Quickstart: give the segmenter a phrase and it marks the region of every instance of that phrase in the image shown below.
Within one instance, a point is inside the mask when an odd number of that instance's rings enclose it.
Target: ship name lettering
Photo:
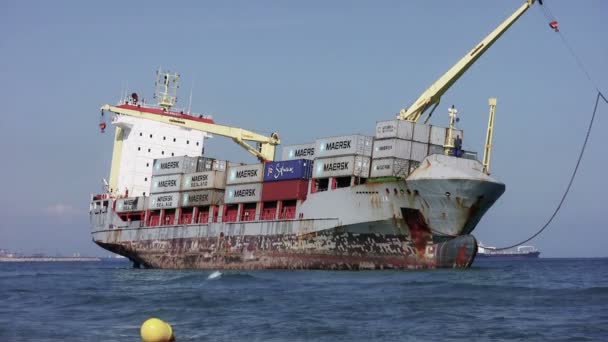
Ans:
[[[335,163],[324,164],[324,171],[334,171],[347,170],[349,162],[333,162]]]
[[[257,169],[250,169],[252,170],[247,170],[237,171],[236,174],[236,178],[244,178],[257,177]]]
[[[351,148],[351,141],[349,140],[343,140],[345,141],[340,141],[328,143],[326,145],[326,150],[332,150],[347,149]]]

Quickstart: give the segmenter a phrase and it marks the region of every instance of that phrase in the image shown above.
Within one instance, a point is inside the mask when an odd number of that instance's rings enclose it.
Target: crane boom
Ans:
[[[121,115],[125,115],[149,120],[186,128],[210,133],[231,138],[235,142],[243,147],[262,161],[270,161],[274,160],[275,146],[281,143],[277,133],[273,133],[269,136],[262,135],[245,129],[196,120],[194,118],[190,119],[183,115],[178,116],[169,114],[161,114],[149,112],[140,107],[129,105],[112,106],[107,104],[101,107],[101,111],[109,111]],[[254,148],[245,141],[253,141],[259,143],[259,148]]]
[[[532,6],[535,0],[526,0],[526,2],[521,6],[510,16],[499,25],[487,36],[482,40],[443,75],[421,94],[417,100],[407,109],[402,109],[397,116],[398,119],[417,122],[427,109],[434,105],[438,104],[442,95],[466,72],[477,59],[482,56],[492,44],[516,21]]]

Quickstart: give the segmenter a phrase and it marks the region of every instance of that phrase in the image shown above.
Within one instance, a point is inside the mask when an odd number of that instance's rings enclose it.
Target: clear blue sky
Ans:
[[[179,2],[85,1],[63,2],[6,0],[0,3],[0,100],[2,104],[0,123],[2,194],[0,198],[0,246],[25,252],[105,254],[90,241],[88,214],[89,194],[100,190],[102,178],[109,173],[112,133],[103,135],[98,132],[99,106],[116,102],[124,85],[150,99],[155,69],[161,65],[183,75],[181,103],[185,106],[193,82],[193,110],[213,114],[217,121],[263,131],[279,131],[284,144],[306,142],[318,137],[360,132],[372,134],[377,120],[389,119],[401,108],[410,104],[424,89],[524,1],[520,0],[498,1],[279,1]],[[473,234],[489,245],[506,245],[528,236],[548,217],[556,205],[573,168],[595,99],[594,90],[536,5],[479,60],[444,97],[431,123],[446,125],[448,106],[455,104],[460,112],[466,148],[482,151],[490,95],[498,98],[492,174],[507,184],[507,191],[483,219]],[[606,204],[608,155],[604,147],[608,121],[608,105],[602,104],[579,176],[564,207],[548,231],[532,242],[548,256],[607,256],[608,230]],[[608,3],[604,1],[545,1],[559,21],[562,30],[603,90],[608,92]],[[228,140],[214,137],[206,150],[214,156],[247,161],[253,160]]]

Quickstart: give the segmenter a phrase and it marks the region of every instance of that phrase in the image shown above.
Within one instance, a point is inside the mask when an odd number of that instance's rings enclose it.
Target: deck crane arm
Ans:
[[[113,106],[106,104],[101,107],[101,111],[109,111],[121,115],[126,115],[186,128],[210,133],[231,138],[235,142],[262,161],[273,161],[274,157],[276,145],[280,144],[280,140],[277,133],[273,133],[269,136],[262,135],[245,129],[190,119],[184,117],[183,115],[178,117],[170,114],[157,114],[135,109],[127,108],[123,108],[120,106]],[[250,145],[245,141],[253,141],[258,143],[258,149]]]
[[[482,40],[443,75],[421,94],[417,100],[407,109],[402,109],[397,116],[398,119],[417,122],[427,109],[434,105],[438,104],[442,95],[452,86],[491,45],[516,21],[532,6],[535,0],[526,0],[526,2],[521,6],[510,16],[499,25],[487,36]]]

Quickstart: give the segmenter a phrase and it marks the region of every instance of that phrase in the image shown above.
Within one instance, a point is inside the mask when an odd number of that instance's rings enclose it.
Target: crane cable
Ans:
[[[601,99],[608,104],[608,100],[603,94],[597,85],[594,81],[582,62],[561,31],[559,30],[558,23],[548,7],[539,1],[543,13],[549,22],[549,26],[559,35],[562,41],[578,65],[595,89],[597,93],[594,109],[592,114],[581,150],[567,186],[557,206],[550,217],[541,228],[528,238],[515,244],[509,246],[497,248],[493,247],[484,247],[484,248],[497,251],[509,249],[513,248],[528,242],[535,238],[539,235],[549,226],[560,210],[568,195],[578,171],[588,142],[595,119],[600,99]]]

